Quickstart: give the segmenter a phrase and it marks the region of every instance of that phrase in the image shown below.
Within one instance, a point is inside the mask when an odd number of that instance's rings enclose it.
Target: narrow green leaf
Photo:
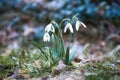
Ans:
[[[75,48],[74,52],[70,53],[69,58],[69,62],[70,62],[75,58],[76,50]]]
[[[67,47],[65,57],[65,63],[68,64],[69,62],[69,47]]]
[[[50,56],[51,64],[54,64],[55,60],[54,61],[54,57],[51,51],[49,49]]]
[[[47,55],[46,54],[42,49],[42,46],[40,46],[37,44],[33,42],[28,42],[37,48],[39,49],[46,59],[48,59]]]
[[[90,44],[86,44],[83,48],[82,50],[82,54],[83,54],[87,57],[89,56],[87,54]]]
[[[20,62],[25,62],[25,51],[23,49],[20,54]]]

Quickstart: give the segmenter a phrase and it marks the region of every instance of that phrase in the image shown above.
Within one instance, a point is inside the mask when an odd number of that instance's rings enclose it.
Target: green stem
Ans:
[[[72,19],[78,20],[78,18],[76,16],[80,15],[78,14],[77,14],[73,16],[71,20],[74,20]]]
[[[70,19],[68,18],[66,18],[62,20],[60,24],[60,29],[64,21],[70,21]]]

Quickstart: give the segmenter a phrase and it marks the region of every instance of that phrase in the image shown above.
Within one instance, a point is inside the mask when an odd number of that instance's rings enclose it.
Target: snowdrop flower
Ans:
[[[45,42],[49,41],[47,42],[50,42],[50,34],[49,36],[48,32],[46,32],[43,37],[43,41]]]
[[[54,33],[55,32],[54,25],[53,27],[52,23],[50,23],[46,26],[45,31],[46,32],[50,32],[50,31]]]
[[[72,34],[73,32],[73,28],[71,24],[69,23],[65,26],[64,30],[64,34],[67,30],[68,28]]]
[[[75,25],[76,31],[78,31],[80,26],[82,25],[85,29],[86,27],[86,25],[82,22],[77,20]]]

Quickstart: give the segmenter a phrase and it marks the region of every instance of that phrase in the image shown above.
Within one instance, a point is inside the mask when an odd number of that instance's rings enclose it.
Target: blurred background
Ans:
[[[92,44],[91,49],[91,53],[96,53],[94,52],[102,51],[105,53],[108,47],[112,47],[116,46],[120,44],[120,0],[0,0],[0,53],[2,53],[6,51],[7,50],[16,49],[16,50],[24,47],[28,47],[28,42],[32,40],[33,41],[37,41],[42,40],[43,35],[45,26],[52,20],[54,20],[58,22],[59,23],[62,19],[67,18],[71,18],[76,14],[80,14],[76,17],[78,17],[80,21],[84,22],[86,24],[87,28],[85,29],[81,27],[79,31],[75,36],[77,41],[78,42],[82,45],[87,44],[85,43],[90,43]],[[66,41],[67,39],[67,32],[64,37]]]

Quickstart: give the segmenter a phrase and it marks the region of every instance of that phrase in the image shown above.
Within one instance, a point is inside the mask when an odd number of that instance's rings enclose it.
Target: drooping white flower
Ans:
[[[76,31],[78,31],[80,26],[81,26],[80,21],[76,21],[75,27],[76,29]]]
[[[53,27],[52,23],[50,23],[46,26],[45,31],[46,32],[50,32],[50,31],[54,33],[55,32],[54,25]]]
[[[75,25],[76,31],[78,31],[80,26],[82,25],[85,29],[87,26],[82,22],[77,20]]]
[[[50,42],[50,34],[49,36],[48,32],[46,32],[43,37],[43,41],[45,42],[49,41],[47,42]]]
[[[64,34],[67,30],[68,28],[72,34],[73,32],[73,28],[71,24],[69,23],[68,22],[64,29]]]

